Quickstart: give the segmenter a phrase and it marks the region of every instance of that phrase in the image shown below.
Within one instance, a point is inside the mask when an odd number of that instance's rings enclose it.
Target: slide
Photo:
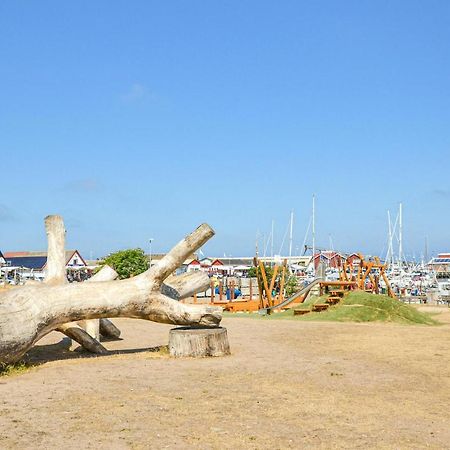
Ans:
[[[258,312],[261,314],[268,314],[276,309],[282,308],[288,305],[293,302],[300,297],[304,295],[306,296],[310,291],[314,287],[321,281],[323,281],[323,278],[315,278],[311,283],[299,291],[295,293],[280,303],[270,307],[261,309]]]

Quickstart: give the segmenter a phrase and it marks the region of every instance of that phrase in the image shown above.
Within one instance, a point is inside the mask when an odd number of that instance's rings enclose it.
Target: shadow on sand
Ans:
[[[26,365],[39,365],[53,361],[77,359],[97,358],[106,356],[126,354],[151,353],[160,353],[163,355],[168,354],[168,345],[134,349],[114,350],[109,351],[105,354],[93,354],[79,347],[74,350],[70,350],[71,342],[69,338],[64,338],[59,342],[54,344],[44,345],[37,345],[28,351],[23,360]]]

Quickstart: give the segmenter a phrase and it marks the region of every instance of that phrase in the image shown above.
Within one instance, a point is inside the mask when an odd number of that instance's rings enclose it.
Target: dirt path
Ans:
[[[22,375],[0,379],[0,448],[201,448],[222,449],[251,448],[260,449],[309,448],[450,448],[450,311],[442,308],[440,316],[447,324],[437,327],[285,321],[267,321],[228,317],[223,323],[228,329],[233,353],[230,357],[215,359],[189,359],[173,360],[159,354],[141,350],[166,344],[170,326],[122,319],[117,321],[123,332],[124,341],[105,343],[109,349],[127,352],[99,358],[83,358],[56,345],[61,336],[55,333],[50,335],[32,352],[31,359],[36,362],[55,358]]]

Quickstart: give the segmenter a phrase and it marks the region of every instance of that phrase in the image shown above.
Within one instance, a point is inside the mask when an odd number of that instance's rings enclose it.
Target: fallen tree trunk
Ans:
[[[219,325],[222,317],[222,309],[215,307],[183,304],[161,292],[163,283],[188,256],[194,252],[213,236],[214,232],[207,224],[203,224],[179,243],[161,260],[153,267],[142,274],[131,279],[115,281],[63,284],[54,284],[50,282],[44,284],[28,286],[0,293],[0,362],[7,363],[16,361],[43,336],[65,324],[81,320],[120,317],[138,318],[158,322],[178,325],[215,327]],[[170,293],[173,298],[193,290],[202,291],[209,287],[209,278],[206,274],[197,272],[195,276],[189,278],[180,286],[174,287]],[[52,276],[53,280],[62,281],[59,276]]]

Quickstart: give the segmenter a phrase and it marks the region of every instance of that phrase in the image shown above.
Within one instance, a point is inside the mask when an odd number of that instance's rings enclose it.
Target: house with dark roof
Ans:
[[[21,270],[22,273],[25,278],[44,278],[47,261],[47,252],[37,252],[23,251],[21,252],[7,252],[3,255],[7,265]],[[65,252],[66,260],[66,267],[69,272],[79,271],[88,267],[85,261],[78,250],[68,250]]]
[[[6,265],[6,261],[1,251],[0,252],[0,266],[5,265]]]

